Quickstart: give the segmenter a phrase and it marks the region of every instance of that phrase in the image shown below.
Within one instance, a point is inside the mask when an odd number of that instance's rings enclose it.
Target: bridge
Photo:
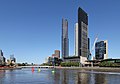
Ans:
[[[54,68],[54,66],[21,66],[21,68],[33,68],[31,67],[38,68]]]

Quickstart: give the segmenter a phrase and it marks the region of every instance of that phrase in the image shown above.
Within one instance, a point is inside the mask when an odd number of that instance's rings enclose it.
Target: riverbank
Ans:
[[[19,69],[23,69],[20,67],[0,67],[0,70],[12,70]]]
[[[107,67],[54,67],[57,69],[66,69],[70,70],[68,69],[75,70],[86,70],[91,71],[91,70],[105,72],[120,72],[120,68]]]

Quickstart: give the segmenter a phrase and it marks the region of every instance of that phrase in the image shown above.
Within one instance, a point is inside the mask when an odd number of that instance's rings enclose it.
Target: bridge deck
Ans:
[[[31,67],[38,68],[54,68],[54,66],[21,66],[21,68],[33,68]]]

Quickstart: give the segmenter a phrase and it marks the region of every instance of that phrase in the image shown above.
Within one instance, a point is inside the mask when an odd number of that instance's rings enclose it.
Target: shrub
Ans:
[[[79,66],[79,62],[61,62],[61,66],[66,67],[77,66],[75,67]]]
[[[102,62],[98,65],[101,67],[117,67],[118,65],[116,63],[110,62]]]

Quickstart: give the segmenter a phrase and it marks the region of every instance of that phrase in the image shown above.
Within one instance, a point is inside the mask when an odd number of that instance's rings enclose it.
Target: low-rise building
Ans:
[[[16,66],[16,57],[15,59],[14,55],[10,55],[10,59],[7,60],[7,65],[14,66]]]
[[[55,50],[54,53],[59,59],[60,57],[60,50]]]
[[[89,64],[85,61],[87,61],[87,58],[86,57],[78,56],[68,56],[70,57],[65,57],[64,60],[64,62],[78,62],[82,65],[85,66],[83,65]]]

